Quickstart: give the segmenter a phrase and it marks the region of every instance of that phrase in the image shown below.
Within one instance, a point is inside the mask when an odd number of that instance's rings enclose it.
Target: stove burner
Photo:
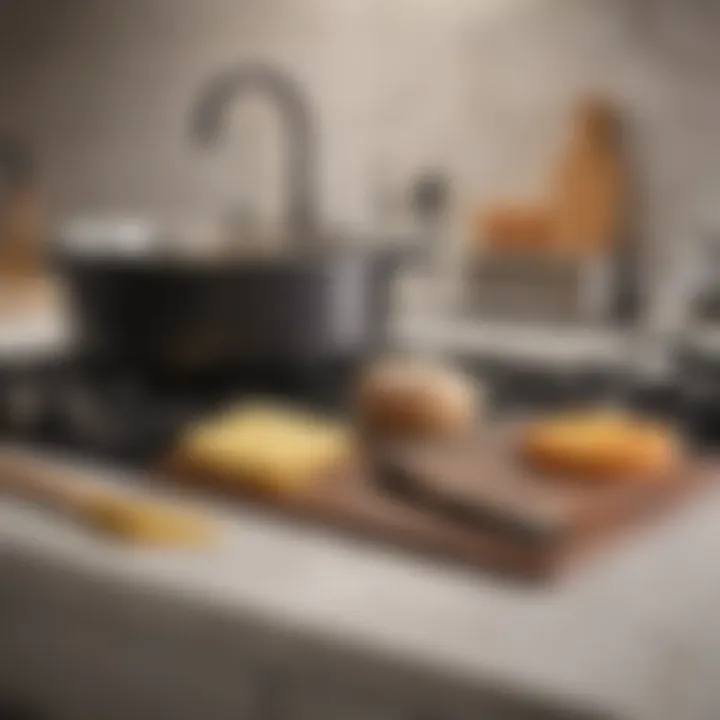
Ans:
[[[146,462],[160,457],[171,447],[181,428],[198,415],[205,414],[234,399],[259,394],[279,397],[334,410],[342,405],[342,389],[348,384],[351,366],[288,369],[281,367],[239,368],[233,373],[190,379],[156,376],[136,368],[99,366],[77,360],[69,360],[61,365],[5,368],[0,375],[0,432],[9,437],[26,442],[67,448],[88,454],[134,462]]]

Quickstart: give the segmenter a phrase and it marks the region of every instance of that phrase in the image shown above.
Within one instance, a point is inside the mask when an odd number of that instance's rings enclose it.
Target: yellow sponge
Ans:
[[[352,432],[345,426],[300,410],[256,401],[232,408],[190,429],[182,443],[181,450],[195,468],[206,469],[215,474],[271,492],[282,492],[302,488],[320,479],[322,475],[349,458],[352,452]]]

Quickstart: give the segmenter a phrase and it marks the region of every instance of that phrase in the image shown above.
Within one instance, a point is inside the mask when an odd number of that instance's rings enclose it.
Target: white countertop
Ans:
[[[218,606],[242,614],[252,611],[279,623],[292,625],[350,649],[357,648],[474,683],[492,682],[602,710],[610,717],[655,720],[713,720],[720,717],[720,687],[716,681],[720,655],[720,488],[711,488],[668,521],[635,535],[584,571],[553,588],[540,589],[517,588],[483,576],[306,527],[293,526],[242,507],[216,510],[225,530],[224,541],[216,550],[197,554],[138,552],[104,544],[81,531],[8,499],[0,499],[0,557],[37,557],[57,566],[90,573],[123,587],[161,589],[181,595],[191,604]],[[56,349],[66,336],[55,318],[0,327],[0,352],[16,352],[19,348]],[[512,342],[534,355],[556,344],[538,330]],[[574,348],[588,358],[608,349],[607,336],[587,334]],[[453,335],[445,340],[478,348],[479,339],[438,327],[426,335],[429,343],[440,342],[443,332]],[[420,332],[406,325],[406,337]],[[108,470],[97,475],[113,477]]]
[[[30,359],[56,356],[62,353],[70,344],[70,335],[62,320],[56,317],[44,315],[33,317],[23,317],[3,322],[0,332],[0,359]]]
[[[34,283],[29,283],[22,292],[0,283],[0,362],[4,359],[40,359],[57,355],[67,350],[72,341],[72,328],[62,289],[51,281],[38,280]]]
[[[522,588],[378,546],[355,543],[345,537],[281,522],[244,507],[214,509],[224,533],[219,548],[195,553],[142,552],[111,545],[9,499],[0,500],[0,555],[39,558],[54,565],[82,571],[124,587],[171,591],[189,603],[234,610],[239,616],[252,612],[351,649],[360,649],[472,683],[492,683],[603,711],[609,717],[655,720],[709,720],[720,717],[720,688],[716,680],[720,653],[720,488],[712,488],[665,522],[636,534],[577,574],[549,589]],[[127,475],[94,472],[94,476],[135,481]]]
[[[560,324],[518,323],[479,320],[470,318],[424,317],[401,317],[393,326],[393,340],[401,346],[413,350],[441,351],[469,356],[477,355],[485,358],[528,363],[551,368],[614,367],[627,362],[631,352],[642,360],[647,356],[648,367],[664,362],[664,347],[657,337],[646,336],[611,327],[580,327]]]

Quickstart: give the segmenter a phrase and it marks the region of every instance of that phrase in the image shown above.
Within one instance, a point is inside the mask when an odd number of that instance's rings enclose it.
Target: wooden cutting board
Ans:
[[[578,484],[535,475],[513,461],[511,433],[503,429],[476,435],[467,445],[426,452],[424,458],[405,449],[383,455],[382,461],[360,463],[333,473],[300,493],[270,496],[250,492],[239,482],[211,476],[207,471],[175,460],[166,466],[173,478],[219,490],[233,497],[301,518],[409,549],[526,580],[549,580],[588,556],[589,549],[599,550],[620,533],[671,508],[707,481],[720,466],[711,462],[691,461],[680,471],[651,482],[624,482],[601,485]]]

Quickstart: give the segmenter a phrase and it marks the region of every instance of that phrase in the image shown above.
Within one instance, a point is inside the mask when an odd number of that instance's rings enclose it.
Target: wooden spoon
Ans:
[[[54,468],[50,464],[34,461],[9,451],[0,452],[0,489],[69,515],[92,528],[125,540],[147,545],[202,546],[209,544],[214,538],[213,527],[208,520],[194,513],[173,508],[160,502],[151,501],[122,491],[90,483],[82,473]]]

